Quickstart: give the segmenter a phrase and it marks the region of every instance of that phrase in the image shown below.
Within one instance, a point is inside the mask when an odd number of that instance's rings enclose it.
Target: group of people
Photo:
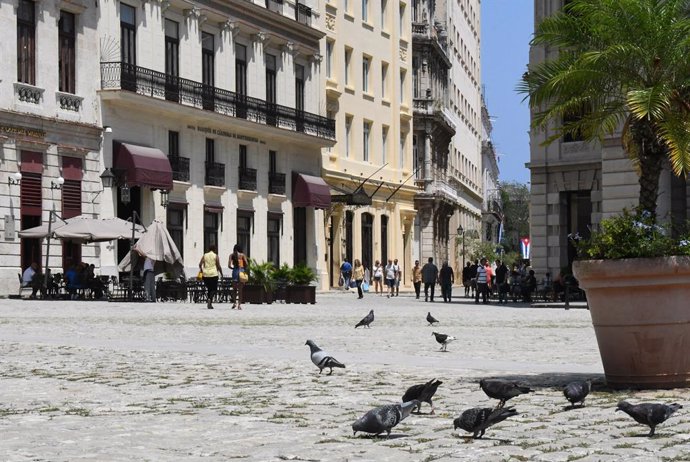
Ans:
[[[434,302],[435,288],[436,284],[440,285],[443,299],[447,303],[451,302],[452,290],[452,286],[455,281],[454,271],[447,261],[444,261],[440,270],[434,263],[432,257],[429,257],[427,262],[422,268],[418,259],[416,260],[412,273],[412,280],[416,295],[416,299],[420,299],[421,288],[421,284],[424,283],[425,302]]]
[[[217,292],[218,280],[223,277],[223,272],[215,245],[211,245],[201,259],[199,263],[199,270],[203,281],[207,289],[207,309],[214,309],[212,304]],[[228,268],[230,269],[234,292],[232,309],[242,310],[243,294],[243,288],[248,278],[248,269],[249,265],[248,260],[240,245],[236,244],[228,259]]]
[[[48,271],[48,281],[44,280],[46,276],[41,272],[38,262],[34,262],[23,271],[21,283],[22,287],[32,287],[32,293],[30,298],[35,299],[39,292],[44,299],[48,293],[53,296],[57,295],[61,287],[64,287],[71,300],[75,300],[86,296],[86,289],[91,298],[100,299],[104,296],[105,290],[105,286],[101,280],[95,276],[95,265],[82,262],[77,263],[67,262],[65,268],[64,275],[56,274],[53,278]]]
[[[387,298],[399,296],[399,288],[402,275],[402,271],[397,259],[388,259],[387,265],[383,265],[379,260],[376,260],[371,272],[365,262],[362,262],[358,259],[354,259],[354,266],[345,258],[340,268],[341,275],[339,284],[348,289],[353,288],[357,288],[358,299],[362,299],[365,291],[368,291],[372,281],[373,282],[375,294],[381,296],[385,294]]]
[[[503,261],[497,259],[493,265],[485,258],[473,262],[468,262],[463,269],[463,283],[465,290],[465,297],[473,297],[477,305],[481,295],[482,303],[487,304],[491,293],[496,292],[498,296],[498,303],[503,304],[507,303],[509,295],[515,303],[519,299],[528,303],[532,301],[532,296],[538,286],[534,271],[525,264],[514,265],[510,271]]]

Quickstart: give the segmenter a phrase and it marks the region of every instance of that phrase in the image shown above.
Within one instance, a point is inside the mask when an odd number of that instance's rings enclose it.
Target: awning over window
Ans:
[[[215,213],[219,213],[217,214],[223,213],[224,210],[224,206],[218,203],[207,203],[205,204],[204,205],[204,209],[206,212]]]
[[[127,184],[130,186],[140,186],[169,191],[173,189],[172,170],[169,161],[166,155],[160,149],[119,142],[115,142],[114,149],[114,168],[123,170],[126,177]]]
[[[297,173],[294,179],[293,197],[292,198],[294,207],[313,207],[317,209],[325,209],[329,207],[331,203],[330,189],[327,183],[320,177]]]

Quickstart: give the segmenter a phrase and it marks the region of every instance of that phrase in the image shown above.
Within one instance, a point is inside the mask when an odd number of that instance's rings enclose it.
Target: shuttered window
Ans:
[[[35,32],[36,28],[35,15],[35,5],[33,1],[27,0],[19,0],[17,15],[17,81],[35,86]]]
[[[42,202],[41,174],[39,173],[23,172],[20,187],[21,215],[41,216]]]
[[[81,188],[81,181],[69,180],[65,180],[62,190],[62,208],[63,206],[62,214],[65,219],[74,217],[79,215],[82,213]]]

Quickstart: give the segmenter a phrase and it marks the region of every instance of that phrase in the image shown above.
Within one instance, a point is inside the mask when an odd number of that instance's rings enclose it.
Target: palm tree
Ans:
[[[517,90],[526,94],[531,108],[535,111],[531,125],[537,129],[560,125],[544,144],[548,144],[565,135],[574,135],[590,141],[600,140],[622,129],[621,144],[632,160],[639,174],[639,206],[655,215],[660,174],[665,160],[669,158],[674,174],[687,176],[690,165],[690,0],[570,0],[562,11],[543,20],[538,26],[531,44],[560,49],[558,56],[530,68]]]

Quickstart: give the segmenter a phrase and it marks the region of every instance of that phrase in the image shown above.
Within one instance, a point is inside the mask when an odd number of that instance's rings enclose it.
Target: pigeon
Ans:
[[[412,410],[419,405],[419,401],[413,400],[412,401],[396,404],[386,405],[370,410],[351,425],[355,436],[357,432],[369,433],[378,435],[385,431],[390,438],[391,429],[404,419],[409,416]]]
[[[500,400],[500,402],[496,409],[504,408],[505,402],[514,397],[527,393],[535,391],[526,386],[522,386],[515,382],[499,379],[482,379],[480,382],[480,386],[485,393],[491,398]]]
[[[487,428],[496,424],[512,416],[518,415],[514,408],[508,408],[493,409],[489,408],[474,408],[466,410],[459,417],[454,420],[454,429],[460,428],[468,432],[473,432],[473,438],[482,438]]]
[[[430,326],[433,326],[434,323],[438,323],[440,322],[436,319],[428,312],[426,319]]]
[[[325,367],[330,369],[329,375],[331,375],[334,367],[339,368],[345,368],[346,366],[338,361],[320,348],[311,340],[307,340],[305,345],[309,345],[311,352],[311,359],[314,364],[320,369],[320,375]]]
[[[584,381],[574,381],[567,384],[563,390],[563,392],[567,400],[571,402],[573,408],[578,401],[583,407],[586,396],[590,393],[591,389],[592,380],[590,379]]]
[[[647,436],[652,437],[655,432],[655,427],[665,421],[676,411],[682,408],[682,405],[675,403],[669,405],[654,403],[644,403],[633,405],[625,401],[618,402],[616,411],[623,411],[639,423],[647,425],[651,428],[650,432]]]
[[[356,328],[360,326],[364,326],[368,328],[370,328],[370,324],[374,321],[374,310],[372,309],[365,317],[356,324],[355,328]]]
[[[417,407],[417,412],[420,412],[421,408],[421,403],[425,402],[431,405],[431,414],[434,414],[434,409],[432,399],[438,388],[443,382],[439,380],[433,379],[426,383],[411,386],[405,393],[402,398],[403,403],[413,400],[418,400],[419,404]]]
[[[446,334],[442,334],[434,332],[431,333],[435,336],[437,342],[442,345],[441,347],[441,351],[447,351],[446,348],[447,348],[447,344],[455,340],[456,340],[456,338],[448,335]]]

